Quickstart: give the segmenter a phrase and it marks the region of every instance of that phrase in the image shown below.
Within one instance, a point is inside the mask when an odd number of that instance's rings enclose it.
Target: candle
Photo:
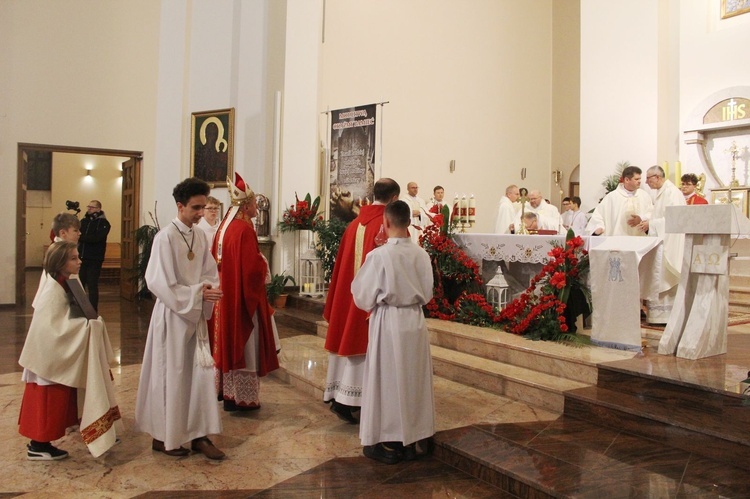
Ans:
[[[474,224],[476,221],[476,202],[475,198],[473,194],[471,194],[469,199],[468,202],[468,219],[470,224]]]
[[[676,160],[675,165],[675,184],[679,186],[681,183],[681,162]]]
[[[665,174],[665,178],[668,178],[669,176],[669,163],[666,161],[664,161],[663,165],[663,169]]]
[[[465,193],[461,198],[460,205],[460,222],[463,223],[468,223],[468,204]]]

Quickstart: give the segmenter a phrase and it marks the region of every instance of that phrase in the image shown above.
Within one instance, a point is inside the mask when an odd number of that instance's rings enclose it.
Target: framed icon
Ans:
[[[227,186],[227,178],[233,174],[234,130],[234,108],[220,110],[199,112],[192,113],[191,128],[191,175],[205,181],[213,188]]]

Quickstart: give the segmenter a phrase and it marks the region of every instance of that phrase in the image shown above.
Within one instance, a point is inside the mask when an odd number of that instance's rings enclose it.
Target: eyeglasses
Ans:
[[[659,177],[659,175],[655,174],[651,175],[646,177],[647,180],[654,177]]]

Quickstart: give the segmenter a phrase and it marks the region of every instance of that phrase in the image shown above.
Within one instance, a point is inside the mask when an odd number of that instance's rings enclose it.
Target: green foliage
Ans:
[[[321,261],[325,281],[329,283],[332,276],[335,261],[344,232],[349,223],[337,218],[331,218],[333,219],[320,221],[315,226],[313,230],[317,234],[316,255]]]
[[[623,170],[631,164],[627,161],[622,161],[616,165],[616,169],[614,174],[608,176],[603,180],[602,184],[605,188],[607,193],[614,191],[619,185]]]
[[[157,202],[155,200],[154,207],[154,212],[147,212],[152,220],[153,225],[145,224],[135,230],[134,235],[135,241],[138,251],[135,264],[135,272],[132,277],[137,289],[137,293],[139,297],[150,296],[145,280],[145,274],[150,259],[153,242],[156,235],[160,229],[158,218],[156,215]]]
[[[292,282],[292,286],[297,284],[293,276],[287,275],[283,272],[280,274],[274,274],[271,278],[271,282],[266,285],[266,291],[269,302],[273,302],[275,298],[284,293],[285,288],[288,282]]]

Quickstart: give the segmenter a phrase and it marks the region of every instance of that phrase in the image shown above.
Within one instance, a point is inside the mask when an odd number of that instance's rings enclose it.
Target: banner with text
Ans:
[[[372,203],[373,197],[376,132],[376,104],[362,106],[332,111],[331,130],[329,183],[330,203],[330,216],[350,222],[358,215],[360,205]]]

